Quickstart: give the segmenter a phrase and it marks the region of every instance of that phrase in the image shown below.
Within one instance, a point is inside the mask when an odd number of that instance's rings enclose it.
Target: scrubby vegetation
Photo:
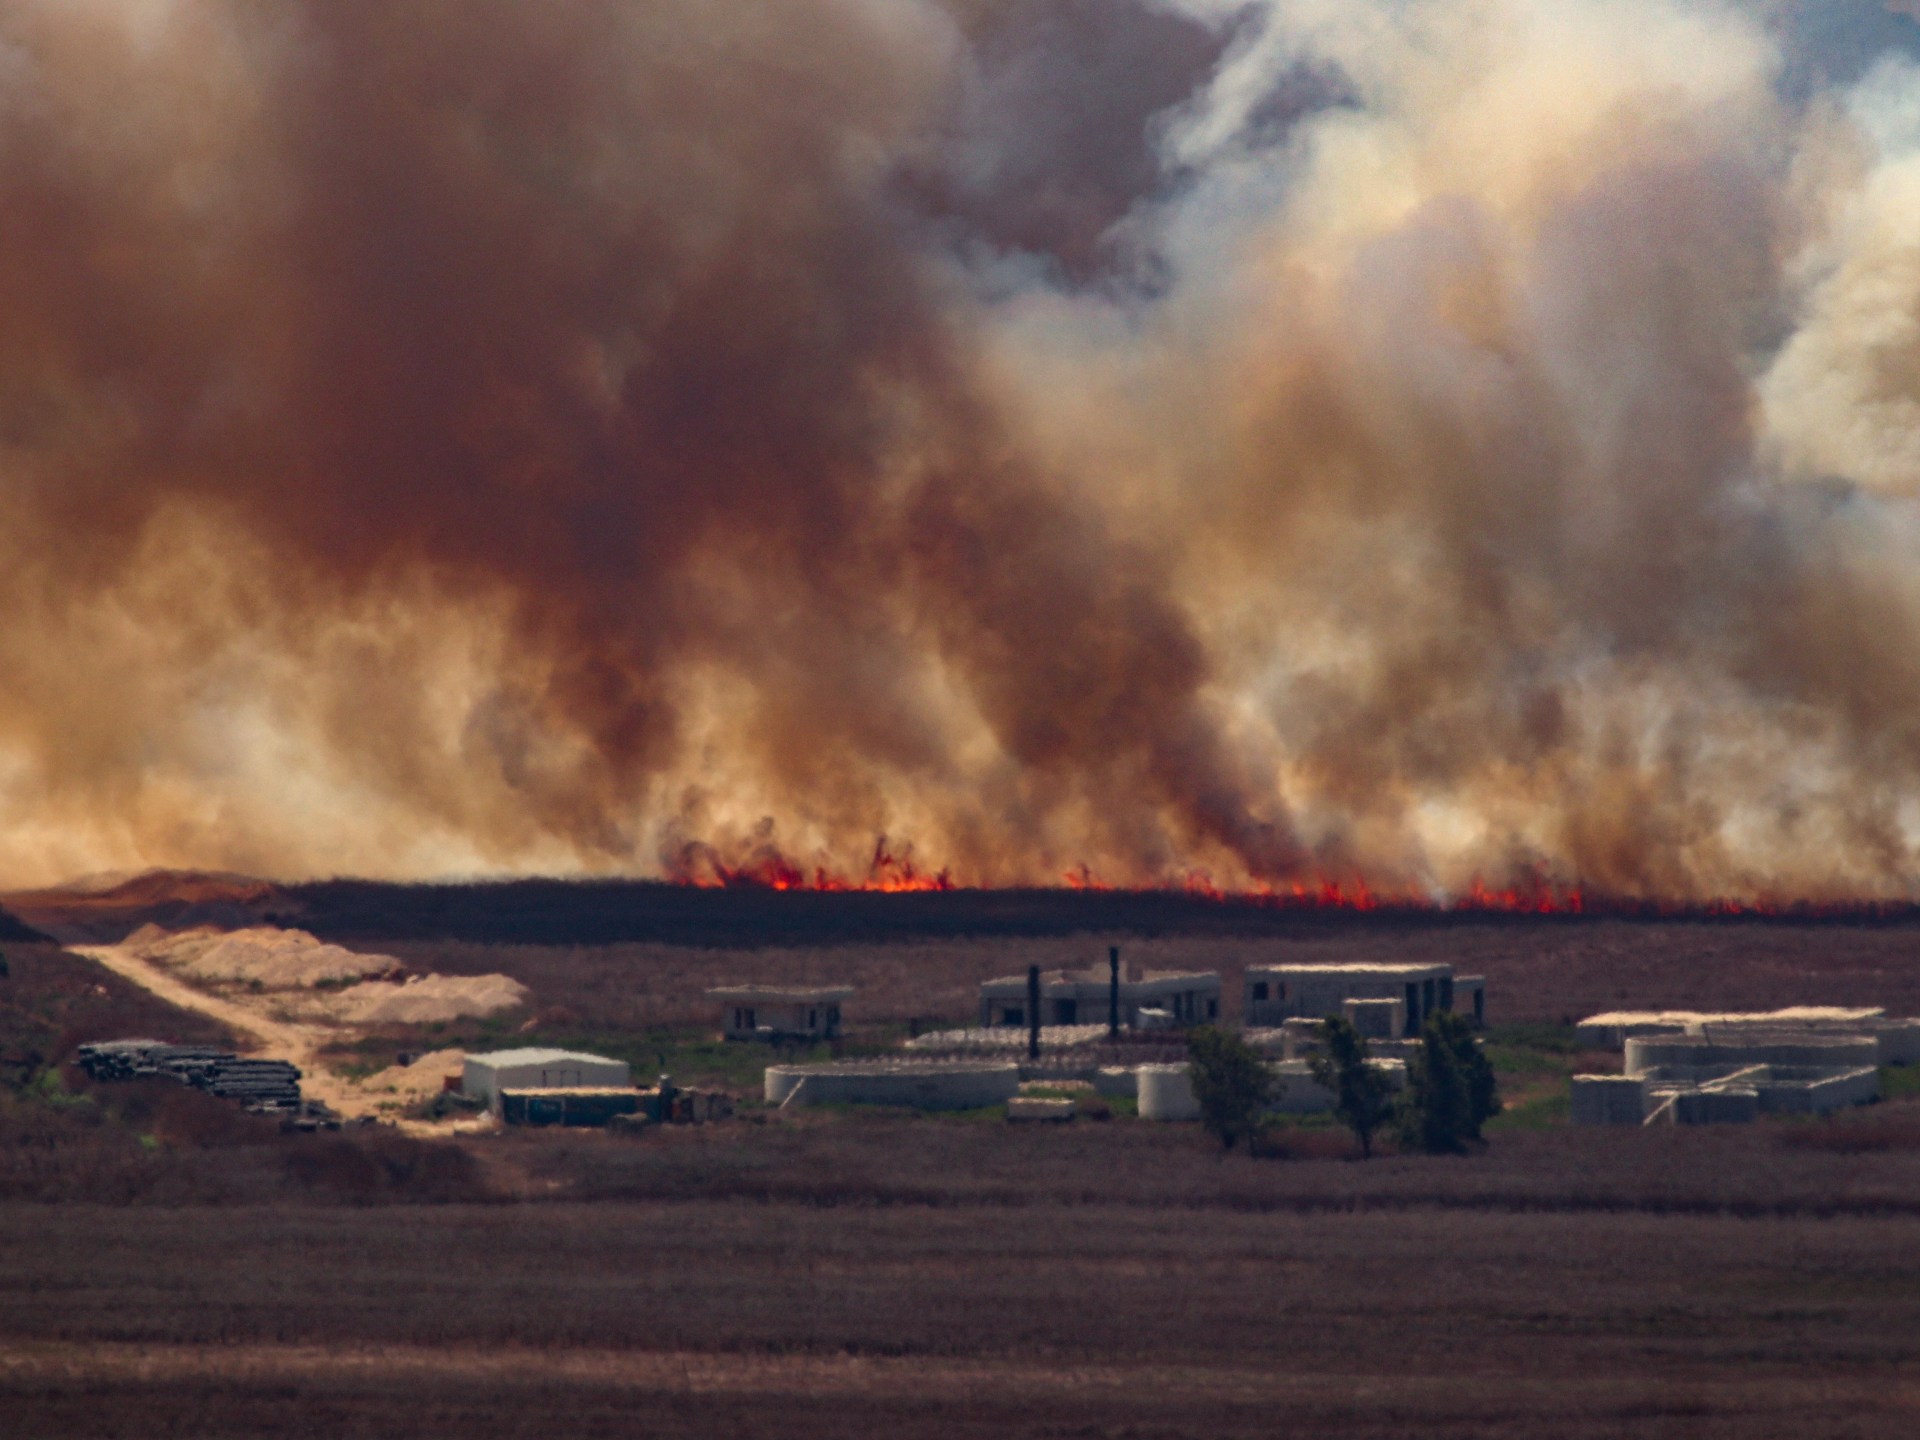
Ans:
[[[1311,1068],[1314,1079],[1334,1096],[1333,1115],[1354,1134],[1364,1157],[1371,1158],[1375,1134],[1392,1118],[1394,1099],[1388,1079],[1370,1064],[1365,1040],[1343,1016],[1328,1016],[1323,1023],[1324,1052],[1312,1058]]]
[[[1190,1032],[1188,1039],[1191,1082],[1205,1129],[1229,1150],[1242,1140],[1250,1140],[1262,1127],[1275,1090],[1274,1080],[1266,1058],[1235,1034],[1213,1026],[1201,1026]]]

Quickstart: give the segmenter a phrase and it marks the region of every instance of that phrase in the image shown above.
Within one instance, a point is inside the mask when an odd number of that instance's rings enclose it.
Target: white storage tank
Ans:
[[[1164,1121],[1187,1121],[1200,1119],[1200,1108],[1192,1086],[1190,1068],[1183,1064],[1140,1065],[1135,1072],[1139,1115],[1142,1119]]]

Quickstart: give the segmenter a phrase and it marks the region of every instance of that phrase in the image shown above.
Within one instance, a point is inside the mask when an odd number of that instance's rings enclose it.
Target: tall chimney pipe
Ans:
[[[1038,964],[1029,966],[1027,992],[1029,1036],[1028,1041],[1028,1059],[1038,1060],[1040,1049],[1040,1003],[1041,999],[1040,970]]]
[[[1119,973],[1119,947],[1111,946],[1109,953],[1110,972],[1109,985],[1109,1038],[1117,1038],[1120,1030]]]

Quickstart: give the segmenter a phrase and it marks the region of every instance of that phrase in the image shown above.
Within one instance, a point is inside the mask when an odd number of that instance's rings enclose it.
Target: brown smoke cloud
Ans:
[[[0,754],[0,871],[16,882],[153,862],[296,874],[588,870],[709,877],[742,862],[859,877],[943,870],[960,883],[1354,883],[1427,894],[1528,880],[1653,895],[1908,895],[1920,819],[1920,576],[1907,543],[1920,499],[1920,255],[1904,237],[1920,149],[1911,64],[1895,51],[1794,90],[1802,41],[1768,5],[1216,3],[1206,0],[788,0],[780,5],[184,0],[13,0],[0,7]]]

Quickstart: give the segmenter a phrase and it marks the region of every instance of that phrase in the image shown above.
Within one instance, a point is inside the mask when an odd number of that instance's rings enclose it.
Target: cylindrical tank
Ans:
[[[1142,1119],[1165,1121],[1197,1120],[1200,1116],[1200,1108],[1192,1086],[1189,1067],[1183,1064],[1140,1065],[1136,1072],[1138,1112]]]

